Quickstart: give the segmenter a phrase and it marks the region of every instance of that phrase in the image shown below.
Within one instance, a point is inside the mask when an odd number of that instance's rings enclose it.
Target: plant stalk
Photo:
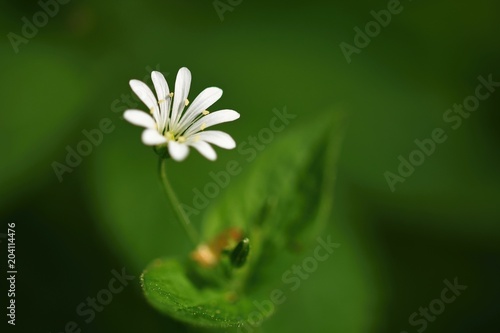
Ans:
[[[198,234],[196,230],[190,222],[188,217],[182,208],[180,203],[171,185],[167,176],[167,171],[166,165],[167,159],[160,157],[159,162],[159,172],[163,187],[168,199],[171,206],[176,216],[178,221],[186,233],[193,246],[196,247],[199,243],[199,238]]]

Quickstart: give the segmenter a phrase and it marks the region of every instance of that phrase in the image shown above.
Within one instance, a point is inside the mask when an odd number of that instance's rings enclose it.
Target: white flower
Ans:
[[[211,144],[227,149],[233,149],[236,145],[231,136],[224,132],[211,130],[203,131],[208,127],[218,124],[235,120],[241,116],[234,110],[221,110],[210,113],[207,109],[213,105],[222,95],[222,90],[215,87],[206,88],[190,104],[188,97],[191,81],[191,72],[183,66],[178,72],[175,84],[175,90],[171,93],[163,74],[154,70],[151,75],[156,92],[156,97],[146,84],[138,80],[131,80],[130,85],[135,94],[146,104],[151,114],[138,110],[126,110],[123,117],[131,123],[145,128],[142,134],[142,140],[144,144],[152,146],[163,145],[168,145],[168,151],[171,157],[178,161],[184,160],[189,152],[189,146],[193,147],[209,160],[215,160],[217,156]]]

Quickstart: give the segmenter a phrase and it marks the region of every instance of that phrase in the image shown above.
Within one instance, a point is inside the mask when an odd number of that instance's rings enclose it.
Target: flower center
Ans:
[[[170,131],[168,131],[165,135],[165,136],[167,139],[167,140],[171,141],[169,140],[175,141],[175,137],[173,133]]]
[[[169,131],[165,133],[165,137],[170,141],[176,141],[180,143],[182,143],[186,142],[186,137],[185,137],[181,135],[176,138],[176,135],[172,132],[174,131]]]

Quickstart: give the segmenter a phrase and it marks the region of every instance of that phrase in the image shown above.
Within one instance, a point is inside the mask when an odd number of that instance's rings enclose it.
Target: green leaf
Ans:
[[[209,240],[228,227],[237,226],[245,230],[252,243],[252,251],[249,264],[255,267],[249,278],[255,281],[273,271],[282,272],[282,268],[304,253],[328,222],[333,202],[333,195],[336,166],[342,135],[342,122],[340,113],[332,112],[326,115],[292,130],[287,135],[264,151],[245,178],[230,188],[219,204],[209,211],[203,224],[205,228],[203,234],[205,240]],[[269,274],[276,279],[276,273]]]
[[[291,130],[285,135],[268,146],[247,174],[234,183],[208,214],[204,222],[203,240],[208,243],[229,228],[237,227],[242,229],[251,242],[251,249],[245,266],[223,283],[205,283],[202,288],[197,281],[210,273],[189,269],[187,264],[182,264],[171,259],[153,262],[143,274],[143,288],[148,301],[160,311],[188,323],[205,326],[228,327],[243,325],[255,308],[251,300],[266,298],[286,268],[307,250],[329,219],[332,204],[336,162],[341,140],[341,117],[337,112]],[[265,316],[271,315],[273,311],[268,311]],[[232,297],[237,301],[231,302]]]
[[[154,261],[144,272],[141,278],[142,286],[146,297],[150,303],[160,311],[180,320],[199,326],[210,327],[237,327],[242,325],[248,313],[254,309],[248,298],[235,295],[232,291],[226,289],[206,288],[199,288],[190,277],[189,265],[172,259]]]

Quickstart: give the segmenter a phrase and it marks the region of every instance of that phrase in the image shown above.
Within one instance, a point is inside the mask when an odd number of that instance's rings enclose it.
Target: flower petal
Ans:
[[[239,113],[233,110],[220,110],[204,116],[192,124],[187,130],[184,136],[188,137],[193,134],[203,130],[211,126],[222,123],[236,120],[240,117]]]
[[[199,153],[209,160],[213,161],[217,159],[217,155],[215,151],[207,142],[202,141],[198,141],[196,142],[190,143],[190,146],[194,147]]]
[[[167,140],[167,139],[157,132],[157,130],[151,129],[147,129],[143,131],[142,136],[142,142],[146,145],[148,145],[153,146],[162,144],[168,141]]]
[[[170,91],[166,80],[162,73],[157,71],[153,71],[151,75],[152,80],[155,88],[158,100],[158,104],[160,105],[160,118],[161,122],[158,126],[163,130],[168,120],[169,114],[168,115],[170,104]]]
[[[214,87],[209,87],[202,91],[189,106],[184,115],[180,120],[176,131],[183,132],[194,120],[199,115],[208,108],[221,98],[223,92],[220,88]]]
[[[156,124],[154,119],[148,114],[142,111],[138,110],[126,110],[123,115],[124,119],[133,124],[142,127],[150,129],[156,129]]]
[[[174,94],[172,111],[171,118],[171,123],[175,126],[179,119],[185,106],[188,96],[190,88],[191,80],[191,73],[185,66],[179,70],[176,78]]]
[[[156,99],[150,88],[146,84],[141,81],[137,80],[130,80],[130,85],[135,94],[139,97],[148,108],[153,115],[157,123],[159,123],[160,119],[158,104]]]
[[[155,88],[158,100],[165,99],[169,94],[170,93],[167,81],[162,73],[157,71],[153,71],[151,75],[152,80]]]
[[[195,142],[200,141],[204,141],[208,143],[213,144],[225,149],[232,149],[236,147],[236,143],[232,137],[226,133],[221,131],[205,131],[195,134],[187,140]]]
[[[179,143],[174,141],[169,141],[168,144],[169,153],[172,158],[177,161],[181,161],[185,159],[188,155],[189,151],[189,149],[187,145],[183,143]]]

